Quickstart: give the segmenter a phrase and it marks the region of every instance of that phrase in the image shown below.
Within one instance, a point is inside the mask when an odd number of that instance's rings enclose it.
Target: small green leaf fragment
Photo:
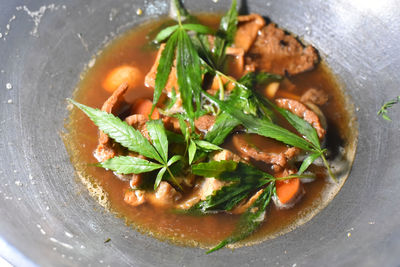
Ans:
[[[204,25],[198,24],[183,24],[182,26],[185,30],[189,30],[194,31],[201,34],[212,34],[214,31],[210,28]]]
[[[319,157],[321,156],[321,153],[319,152],[314,152],[316,153],[312,153],[306,157],[306,158],[302,163],[297,173],[297,174],[301,175],[304,171],[306,171],[309,166]]]
[[[194,141],[198,147],[203,149],[206,150],[222,150],[222,148],[207,141],[201,140],[194,140]]]
[[[170,26],[166,28],[165,28],[159,32],[154,40],[155,42],[159,43],[166,39],[174,33],[175,31],[179,26],[180,25],[172,25],[174,26]]]
[[[189,146],[188,148],[189,164],[193,164],[192,163],[193,160],[197,149],[196,144],[191,138],[190,140]]]
[[[178,155],[174,155],[174,156],[170,158],[167,164],[168,167],[180,160],[182,159],[182,156]]]
[[[157,175],[154,185],[154,190],[156,190],[161,182],[164,175],[167,169],[167,167],[162,167],[164,168],[161,168]]]
[[[235,161],[231,161],[224,160],[220,161],[212,161],[204,163],[200,163],[193,165],[192,166],[192,172],[193,174],[205,177],[210,177],[219,178],[223,172],[231,172],[235,170],[236,170],[238,163]]]
[[[151,162],[147,160],[136,157],[128,156],[117,156],[100,163],[98,165],[104,168],[108,169],[120,174],[136,174],[153,171],[162,167],[162,165],[155,163]]]

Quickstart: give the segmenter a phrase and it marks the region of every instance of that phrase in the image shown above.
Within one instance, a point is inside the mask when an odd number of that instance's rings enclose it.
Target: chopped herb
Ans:
[[[397,96],[397,97],[383,104],[379,111],[378,110],[377,115],[379,115],[384,119],[388,121],[391,121],[391,119],[387,113],[388,113],[388,109],[395,105],[396,104],[400,102],[400,96]]]

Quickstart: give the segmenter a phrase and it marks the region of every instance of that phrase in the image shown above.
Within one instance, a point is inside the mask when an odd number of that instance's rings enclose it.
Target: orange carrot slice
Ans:
[[[118,67],[117,67],[110,71],[103,82],[102,85],[105,90],[112,93],[113,92],[124,82],[128,84],[129,88],[132,88],[136,86],[140,83],[142,79],[142,75],[140,70],[136,67],[127,65],[123,65]]]
[[[294,179],[290,179],[282,181],[277,181],[276,184],[276,192],[279,199],[282,204],[286,204],[289,203],[296,198],[299,193],[301,189],[301,183],[299,178],[292,178]]]
[[[132,114],[141,114],[147,116],[149,116],[151,111],[152,106],[152,102],[148,99],[142,99],[144,98],[136,100],[136,101],[132,107],[132,111],[131,109]],[[151,115],[152,120],[153,119],[159,119],[160,117],[160,115],[156,107]]]

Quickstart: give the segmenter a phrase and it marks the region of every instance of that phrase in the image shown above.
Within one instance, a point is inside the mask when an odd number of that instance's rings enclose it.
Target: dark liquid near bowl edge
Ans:
[[[74,109],[71,113],[67,126],[68,133],[63,137],[71,156],[71,160],[75,167],[80,178],[103,205],[107,206],[119,216],[125,218],[127,223],[133,225],[142,232],[148,233],[162,240],[170,240],[177,244],[207,247],[214,245],[231,234],[239,216],[224,214],[209,215],[201,217],[174,214],[167,210],[146,204],[138,207],[131,207],[123,201],[124,193],[129,187],[129,183],[122,181],[115,177],[113,173],[100,168],[86,165],[95,162],[93,152],[97,145],[98,129],[81,111]],[[138,66],[142,71],[143,78],[154,63],[156,51],[148,49],[149,39],[148,34],[168,20],[148,23],[128,32],[106,47],[96,59],[95,65],[83,74],[82,80],[74,94],[75,100],[92,107],[100,107],[110,94],[103,89],[101,84],[107,73],[114,68],[123,64]],[[351,116],[344,105],[345,99],[335,80],[325,64],[321,62],[315,70],[289,78],[296,86],[295,94],[299,94],[312,87],[325,90],[329,95],[329,101],[322,109],[329,122],[327,146],[336,151],[339,146],[345,148],[347,158],[342,160],[352,161],[354,156],[356,133],[351,133],[352,123]],[[306,193],[302,200],[289,210],[277,210],[272,203],[268,212],[266,221],[256,233],[241,244],[248,244],[264,240],[289,231],[298,225],[307,221],[327,204],[339,190],[347,176],[349,170],[343,176],[340,183],[336,184],[330,182],[321,168],[315,168],[318,177],[314,182],[304,184]],[[144,82],[140,85],[126,93],[125,100],[131,102],[138,98],[144,97],[152,98],[152,90],[145,87]],[[219,24],[220,15],[200,15],[203,23],[214,27]],[[260,140],[256,138],[257,145],[262,145]],[[350,161],[347,165],[352,166]]]

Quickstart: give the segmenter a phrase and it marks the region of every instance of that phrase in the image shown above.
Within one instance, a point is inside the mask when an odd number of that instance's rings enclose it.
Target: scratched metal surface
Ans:
[[[360,133],[357,155],[351,175],[336,198],[310,222],[283,236],[256,246],[239,249],[233,252],[226,250],[206,256],[203,250],[173,246],[142,235],[125,226],[122,221],[102,211],[101,207],[90,197],[83,186],[75,181],[73,170],[59,134],[63,129],[64,120],[67,116],[65,98],[70,96],[85,65],[107,40],[144,21],[166,13],[168,5],[162,0],[122,0],[16,1],[0,0],[0,247],[0,255],[16,266],[130,266],[345,266],[396,266],[400,261],[400,189],[399,158],[400,106],[393,109],[394,122],[389,123],[378,118],[376,112],[384,101],[400,93],[400,2],[395,0],[368,1],[322,0],[298,1],[248,1],[247,10],[268,16],[280,25],[316,46],[337,75],[356,105]],[[224,10],[228,1],[220,0],[217,4],[210,0],[200,1],[187,1],[189,9],[205,11]],[[142,17],[135,14],[139,7],[144,11]],[[111,242],[104,244],[106,238],[111,238]]]

